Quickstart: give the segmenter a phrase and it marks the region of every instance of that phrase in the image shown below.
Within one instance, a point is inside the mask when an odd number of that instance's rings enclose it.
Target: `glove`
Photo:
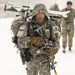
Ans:
[[[53,47],[49,50],[44,50],[40,53],[44,54],[48,56],[52,56],[58,52],[58,48],[57,47]]]
[[[26,40],[27,45],[30,46],[31,44],[31,38],[29,37],[27,37]]]
[[[43,44],[43,39],[40,37],[33,37],[31,40],[31,44],[35,45],[33,46],[41,47]]]

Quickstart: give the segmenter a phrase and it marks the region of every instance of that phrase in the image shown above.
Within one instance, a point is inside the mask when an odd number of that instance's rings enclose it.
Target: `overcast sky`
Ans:
[[[59,6],[60,10],[65,7],[66,7],[66,3],[68,0],[0,0],[0,18],[8,17],[15,16],[15,14],[11,12],[5,12],[3,11],[5,3],[6,4],[13,4],[17,6],[28,5],[32,8],[33,8],[35,4],[40,3],[42,3],[46,5],[47,9],[49,9],[51,5],[55,4],[56,2]],[[73,3],[73,7],[75,8],[75,4],[74,6],[75,2],[75,0],[69,0],[70,1],[74,2]]]

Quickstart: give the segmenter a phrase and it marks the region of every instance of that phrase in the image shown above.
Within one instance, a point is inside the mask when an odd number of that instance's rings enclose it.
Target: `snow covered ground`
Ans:
[[[9,18],[5,19],[0,19],[0,75],[26,75],[25,65],[22,65],[21,59],[20,58],[19,54],[20,53],[16,54],[17,50],[18,49],[14,48],[14,45],[11,40],[12,35],[13,35],[10,28],[12,20],[14,19],[12,17],[11,19]],[[75,48],[74,43],[75,45],[75,39],[73,42],[73,49],[72,47],[73,52],[69,52],[67,47],[67,53],[65,54],[62,53],[62,46],[56,56],[56,59],[55,59],[57,62],[56,68],[58,73],[58,75],[75,75],[75,57],[74,59],[75,55]],[[54,75],[54,73],[52,70],[52,75]],[[60,43],[62,43],[62,40],[60,40]]]

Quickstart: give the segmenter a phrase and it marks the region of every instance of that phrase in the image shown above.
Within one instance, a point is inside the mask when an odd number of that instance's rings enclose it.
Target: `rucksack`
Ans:
[[[24,23],[22,19],[20,17],[16,17],[18,18],[14,19],[13,23],[12,21],[11,29],[15,37],[16,35],[17,37],[18,30],[19,32],[19,27]]]
[[[17,34],[21,25],[24,23],[24,19],[23,19],[20,17],[16,17],[12,23],[11,28],[12,31],[14,36],[12,38],[12,42],[17,45],[18,41],[17,42],[18,39]]]

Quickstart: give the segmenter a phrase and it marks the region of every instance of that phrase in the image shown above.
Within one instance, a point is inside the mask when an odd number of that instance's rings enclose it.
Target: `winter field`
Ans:
[[[5,19],[0,19],[0,75],[26,75],[26,69],[25,71],[26,65],[22,65],[22,63],[20,58],[19,53],[17,55],[17,52],[16,54],[17,50],[18,49],[14,48],[14,44],[12,43],[11,38],[13,35],[13,33],[12,33],[10,28],[13,18],[9,18]],[[67,47],[66,51],[67,50],[66,54],[63,54],[62,51],[62,47],[60,47],[60,49],[58,53],[56,55],[56,59],[55,59],[57,62],[56,69],[58,73],[58,75],[75,75],[75,57],[74,59],[75,55],[75,48],[74,43],[75,45],[75,39],[73,42],[73,46],[72,50],[74,51],[70,52],[69,52]],[[52,72],[52,75],[54,75],[54,71],[50,71]],[[62,40],[60,40],[60,43],[62,46],[61,42],[62,44]]]

